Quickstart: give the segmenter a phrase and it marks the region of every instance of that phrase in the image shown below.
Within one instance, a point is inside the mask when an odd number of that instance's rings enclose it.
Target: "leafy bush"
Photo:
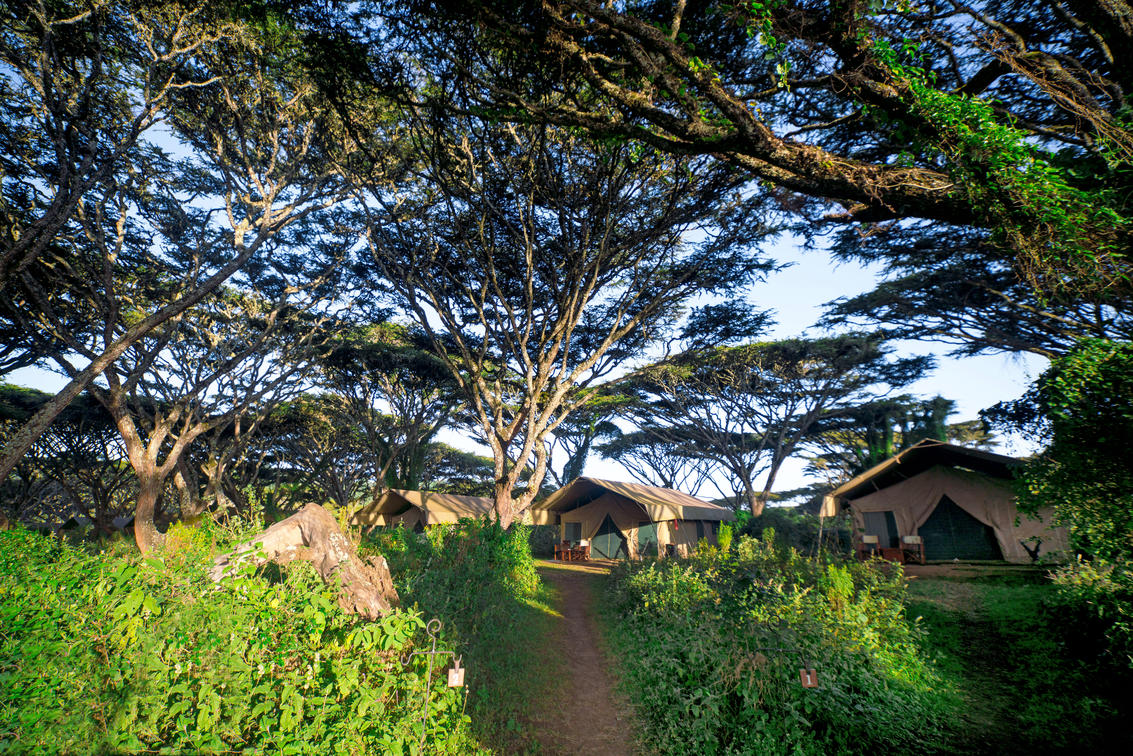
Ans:
[[[738,513],[735,535],[745,535],[760,539],[768,528],[773,529],[781,546],[792,547],[805,554],[816,554],[819,549],[819,517],[796,507],[767,507],[759,517],[753,517],[748,513]],[[848,522],[843,518],[826,518],[823,523],[822,549],[827,552],[848,553],[852,543]]]
[[[423,639],[424,617],[417,611],[398,610],[376,622],[361,622],[338,609],[335,595],[304,562],[275,571],[274,580],[246,572],[215,585],[205,576],[211,557],[224,535],[211,525],[194,530],[178,528],[170,536],[180,549],[142,560],[128,547],[116,552],[90,552],[24,531],[0,532],[0,671],[0,752],[29,753],[154,752],[417,753],[425,695],[425,661],[407,656]],[[470,737],[461,692],[432,681],[424,735],[430,752],[464,753],[478,748]]]
[[[546,661],[530,639],[547,635],[550,615],[532,556],[530,528],[518,524],[506,531],[494,523],[465,520],[458,524],[433,526],[423,533],[414,533],[401,528],[378,532],[361,548],[365,551],[374,547],[388,558],[395,583],[406,606],[414,606],[427,615],[441,619],[457,653],[462,654],[468,670],[469,705],[476,734],[509,751],[522,751],[530,747],[519,723],[536,713],[530,710],[534,692],[547,684]]]
[[[1078,638],[1096,649],[1098,640],[1104,639],[1103,647],[1129,669],[1133,669],[1133,573],[1128,569],[1119,569],[1100,560],[1088,561],[1079,559],[1054,571],[1054,581],[1059,590],[1057,599],[1050,602],[1053,608],[1062,613],[1069,626],[1074,626]]]
[[[734,534],[732,524],[725,522],[721,522],[717,538],[717,544],[720,551],[725,552],[729,551],[733,542]]]
[[[1066,602],[1081,602],[1081,614],[1108,623],[1105,633],[1113,653],[1126,657],[1133,668],[1133,603],[1129,603],[1133,592],[1133,466],[1129,465],[1128,450],[1133,443],[1133,343],[1098,339],[1081,339],[1072,351],[1054,361],[1023,399],[992,408],[985,415],[996,424],[1029,432],[1036,439],[1050,442],[1045,451],[1026,462],[1016,485],[1019,510],[1032,514],[1053,503],[1057,522],[1068,527],[1072,545],[1094,563],[1088,567],[1071,566],[1059,578]]]
[[[772,536],[763,541],[741,536],[730,553],[711,549],[690,559],[621,566],[611,581],[611,641],[619,654],[628,692],[644,721],[649,748],[664,753],[815,753],[861,753],[876,748],[930,751],[942,747],[945,688],[920,653],[921,630],[905,620],[900,572],[889,578],[862,564],[824,564],[775,545]],[[801,686],[800,669],[815,668],[819,687],[807,689]]]

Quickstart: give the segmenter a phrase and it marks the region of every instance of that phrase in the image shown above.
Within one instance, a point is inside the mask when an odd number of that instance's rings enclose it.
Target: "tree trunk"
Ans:
[[[308,504],[299,512],[273,525],[251,541],[241,545],[229,554],[217,558],[209,576],[216,582],[233,572],[236,566],[248,562],[259,565],[267,561],[283,564],[299,559],[311,562],[327,584],[339,589],[339,605],[346,611],[373,620],[387,613],[400,602],[386,562],[381,556],[363,561],[359,556],[331,513],[317,504]]]
[[[199,489],[196,477],[185,463],[183,458],[179,458],[175,468],[173,482],[178,492],[180,513],[182,521],[188,522],[193,520],[205,510],[205,500],[198,496]]]
[[[496,480],[494,493],[495,511],[498,523],[504,529],[508,528],[515,518],[515,502],[512,494],[513,484],[510,475]]]
[[[156,505],[161,496],[164,485],[164,480],[155,474],[145,474],[139,473],[139,489],[134,522],[135,538],[140,551],[143,556],[163,545],[165,536],[157,530],[155,522]]]
[[[749,505],[752,515],[756,517],[761,516],[766,505],[767,499],[765,495],[757,493],[753,490],[749,488],[747,493]]]

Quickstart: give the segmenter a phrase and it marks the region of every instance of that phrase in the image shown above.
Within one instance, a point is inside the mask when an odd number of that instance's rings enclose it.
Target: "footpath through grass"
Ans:
[[[1098,656],[1102,644],[1058,611],[1054,588],[1039,571],[1020,570],[1015,574],[954,577],[911,577],[908,589],[908,614],[926,630],[927,649],[935,656],[938,671],[956,694],[949,736],[949,751],[959,754],[980,754],[1133,753],[1133,738],[1127,723],[1133,711],[1129,670]]]

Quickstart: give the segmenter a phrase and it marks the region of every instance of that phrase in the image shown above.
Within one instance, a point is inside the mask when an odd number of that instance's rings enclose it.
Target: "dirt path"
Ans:
[[[634,725],[628,704],[615,691],[610,662],[602,646],[593,606],[596,576],[606,571],[599,565],[559,565],[544,562],[539,571],[544,581],[556,590],[562,618],[547,641],[549,654],[561,654],[564,679],[549,692],[550,700],[542,702],[538,708],[543,714],[534,722],[535,736],[545,753],[602,756],[627,756],[635,752],[633,735]]]

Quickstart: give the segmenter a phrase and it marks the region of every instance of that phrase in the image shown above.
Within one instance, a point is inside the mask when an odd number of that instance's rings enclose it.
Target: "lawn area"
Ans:
[[[1125,722],[1133,711],[1127,691],[1131,682],[1128,670],[1097,657],[1100,644],[1059,613],[1053,600],[1055,589],[1040,570],[981,571],[976,569],[944,575],[910,575],[908,591],[908,615],[927,630],[928,650],[935,655],[939,672],[956,692],[956,714],[950,736],[955,754],[1028,754],[1097,752],[1110,753],[1133,752],[1133,739]]]

